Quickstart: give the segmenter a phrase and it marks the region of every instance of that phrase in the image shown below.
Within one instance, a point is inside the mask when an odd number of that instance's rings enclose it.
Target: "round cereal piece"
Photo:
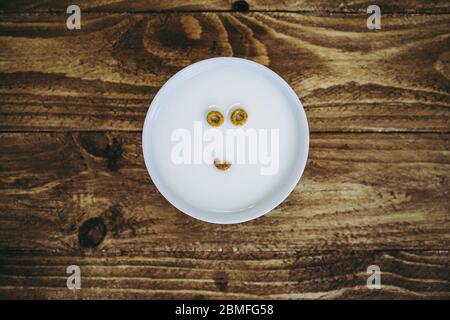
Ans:
[[[231,115],[231,120],[234,125],[240,126],[245,124],[247,120],[248,116],[247,112],[243,109],[241,108],[237,108],[239,109],[234,110]]]
[[[208,123],[212,126],[216,127],[222,125],[222,124],[224,121],[224,116],[218,111],[213,110],[213,111],[208,112],[207,116],[206,117]]]

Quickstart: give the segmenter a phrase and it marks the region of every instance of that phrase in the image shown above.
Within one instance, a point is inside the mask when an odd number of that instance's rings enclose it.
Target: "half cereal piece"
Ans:
[[[214,162],[215,167],[220,170],[224,170],[223,171],[227,170],[231,167],[231,163],[225,162],[221,163],[218,159],[215,159]]]

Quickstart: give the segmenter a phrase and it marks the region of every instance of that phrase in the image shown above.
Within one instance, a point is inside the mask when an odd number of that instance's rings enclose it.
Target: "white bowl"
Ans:
[[[152,101],[144,123],[142,141],[145,164],[153,182],[160,192],[173,206],[192,217],[208,222],[222,224],[240,223],[257,218],[272,210],[290,194],[300,180],[307,161],[309,142],[309,132],[307,120],[302,104],[293,90],[283,79],[270,69],[257,63],[239,58],[221,57],[204,60],[193,64],[179,71],[164,84]],[[265,164],[234,164],[229,170],[221,172],[209,164],[176,165],[170,160],[174,145],[170,135],[178,128],[191,129],[193,121],[204,121],[205,112],[213,106],[220,109],[225,117],[224,126],[218,130],[234,129],[228,117],[230,113],[238,104],[248,111],[249,117],[246,126],[260,133],[262,129],[278,130],[280,138],[278,157],[279,165],[276,173],[264,176],[257,174]],[[275,148],[271,147],[271,166],[275,167]]]

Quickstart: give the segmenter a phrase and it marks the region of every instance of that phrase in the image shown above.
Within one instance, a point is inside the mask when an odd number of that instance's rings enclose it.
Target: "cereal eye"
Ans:
[[[231,120],[234,125],[240,126],[245,124],[247,120],[248,116],[247,112],[243,109],[239,108],[239,109],[234,110],[231,115]]]
[[[222,114],[218,111],[210,111],[207,115],[207,122],[212,126],[219,126],[223,124],[224,118]]]

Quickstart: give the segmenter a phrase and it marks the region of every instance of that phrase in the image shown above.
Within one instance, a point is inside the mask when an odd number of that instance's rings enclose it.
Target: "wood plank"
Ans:
[[[79,254],[93,249],[106,254],[144,254],[155,251],[176,252],[183,251],[228,251],[253,252],[303,250],[323,250],[450,249],[450,205],[449,201],[450,155],[450,140],[448,134],[312,134],[309,159],[304,176],[291,195],[279,206],[266,216],[247,223],[235,225],[214,225],[198,221],[179,212],[160,195],[148,176],[142,157],[140,133],[106,132],[86,133],[2,133],[0,137],[0,252],[12,254]]]
[[[450,251],[363,251],[347,252],[335,251],[321,253],[289,252],[254,253],[249,254],[218,252],[193,252],[180,255],[159,252],[144,256],[125,256],[113,257],[91,256],[0,256],[0,299],[212,299],[309,299],[313,298],[336,299],[450,299]],[[81,290],[68,290],[66,286],[66,267],[75,263],[81,267]],[[369,275],[365,272],[370,265],[378,265],[381,270],[381,290],[369,290],[365,284]]]
[[[217,56],[234,56],[248,58],[268,66],[277,72],[291,84],[305,105],[312,132],[341,131],[403,131],[450,132],[450,37],[450,15],[394,16],[383,19],[383,29],[379,32],[367,31],[365,15],[329,16],[286,13],[253,13],[247,14],[207,13],[203,14],[87,14],[83,16],[82,31],[70,31],[65,28],[66,15],[3,16],[0,25],[0,131],[35,130],[115,130],[140,131],[149,104],[160,86],[177,71],[193,62]]]
[[[79,4],[83,12],[137,12],[160,11],[234,11],[238,10],[261,11],[296,11],[361,12],[365,13],[368,6],[374,4],[373,1],[363,0],[342,1],[326,0],[287,0],[281,1],[259,0],[254,0],[246,1],[247,5],[241,3],[245,1],[223,0],[165,0],[155,1],[135,0],[131,1],[115,0],[85,0]],[[387,0],[379,0],[375,3],[382,9],[382,12],[411,13],[450,12],[450,5],[448,1],[444,0],[425,1],[417,0],[398,0],[394,2]],[[66,8],[74,2],[67,0],[5,0],[0,3],[0,12],[65,12]]]

